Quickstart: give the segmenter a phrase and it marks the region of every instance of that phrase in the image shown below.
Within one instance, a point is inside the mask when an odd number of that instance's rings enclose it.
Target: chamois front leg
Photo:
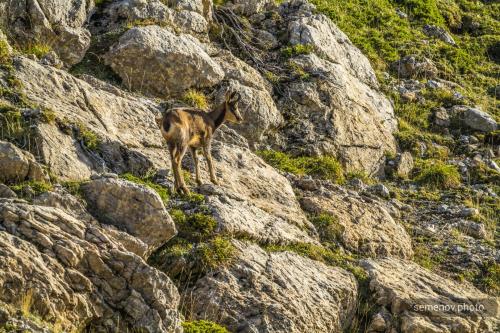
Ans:
[[[219,183],[215,174],[214,168],[213,166],[213,162],[211,154],[211,143],[207,143],[207,144],[203,146],[203,152],[206,159],[210,175],[211,182],[216,185],[219,185]]]
[[[195,174],[196,182],[198,185],[202,185],[202,182],[200,177],[199,162],[197,154],[197,149],[193,147],[190,148],[194,164],[195,168]]]
[[[188,147],[182,148],[177,146],[170,149],[171,155],[172,167],[174,175],[175,184],[174,186],[176,192],[183,193],[188,196],[190,192],[186,185],[182,176],[181,169],[181,165],[182,159]]]

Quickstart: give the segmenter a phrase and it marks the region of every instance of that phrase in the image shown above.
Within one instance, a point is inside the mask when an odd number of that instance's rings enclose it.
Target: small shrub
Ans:
[[[28,54],[35,55],[38,59],[42,58],[50,52],[52,51],[52,50],[51,46],[46,44],[40,43],[33,43],[23,48],[23,53]]]
[[[303,80],[307,80],[310,78],[310,74],[305,71],[303,67],[298,64],[293,62],[289,62],[288,65],[290,67],[291,71],[298,79]]]
[[[96,133],[91,130],[81,122],[79,122],[74,124],[74,127],[76,131],[76,138],[83,143],[84,146],[88,149],[92,151],[97,151],[101,142],[100,138],[98,137]]]
[[[43,193],[51,191],[53,188],[52,184],[46,182],[40,181],[27,181],[12,185],[10,187],[13,191],[22,196],[36,196]]]
[[[282,49],[282,55],[287,58],[289,58],[300,55],[305,54],[309,54],[313,52],[314,50],[313,46],[309,44],[295,44],[297,45],[288,46]]]
[[[486,271],[480,278],[480,283],[486,291],[494,295],[500,295],[500,264],[496,263],[489,263],[487,266]]]
[[[170,213],[178,229],[178,236],[185,239],[192,241],[197,242],[203,241],[209,239],[214,233],[218,224],[212,216],[201,213],[196,213],[187,215],[182,211],[178,209],[172,209]]]
[[[8,43],[6,41],[2,40],[0,40],[0,65],[7,65],[11,63],[11,55],[9,51]]]
[[[149,177],[145,177],[141,178],[134,175],[130,173],[126,173],[121,175],[119,177],[128,181],[133,182],[137,184],[143,185],[150,188],[156,192],[159,195],[162,200],[164,204],[167,204],[169,200],[170,195],[168,189],[160,185],[153,182]]]
[[[428,187],[438,189],[448,189],[457,187],[460,185],[461,179],[460,175],[456,166],[452,165],[448,165],[440,161],[433,160],[429,161],[420,161],[419,164],[418,171],[414,179],[417,183],[428,186]]]
[[[310,218],[311,223],[315,226],[319,234],[321,241],[334,242],[340,240],[345,228],[338,222],[338,218],[330,214],[326,213],[321,213],[321,214],[314,216]]]
[[[189,89],[183,96],[182,100],[187,104],[193,107],[205,110],[209,108],[209,104],[206,97],[203,93],[193,89]]]
[[[56,118],[56,114],[54,111],[47,108],[42,108],[41,113],[41,119],[43,122],[51,124],[55,123]]]
[[[280,80],[280,77],[274,73],[269,71],[265,71],[264,74],[265,78],[270,82],[273,84],[278,84]]]
[[[213,269],[227,263],[234,257],[235,249],[232,243],[227,239],[221,236],[217,236],[212,239],[206,243],[199,244],[195,251],[194,255],[197,260],[199,260],[203,267],[207,269]]]
[[[225,328],[216,323],[210,321],[204,320],[199,320],[195,321],[188,321],[181,323],[185,333],[229,333],[229,331]]]
[[[29,317],[31,314],[31,309],[33,305],[34,301],[33,296],[33,291],[34,290],[30,289],[21,297],[20,310],[21,312],[24,317]]]

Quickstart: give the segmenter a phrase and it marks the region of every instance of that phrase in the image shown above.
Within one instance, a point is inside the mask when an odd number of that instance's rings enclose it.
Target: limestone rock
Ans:
[[[7,199],[0,199],[0,256],[4,259],[0,260],[0,301],[9,304],[20,304],[21,298],[30,292],[34,303],[29,311],[52,323],[61,319],[62,328],[68,331],[84,326],[93,331],[125,331],[131,327],[153,333],[181,332],[179,315],[176,309],[179,302],[178,292],[167,276],[146,264],[140,257],[124,249],[119,242],[108,236],[96,222],[78,220],[61,209],[18,202]]]
[[[467,107],[463,115],[463,121],[465,125],[474,130],[485,132],[495,131],[498,127],[497,122],[488,114],[476,108]]]
[[[395,168],[395,174],[399,177],[403,178],[407,178],[410,174],[413,169],[414,165],[413,157],[412,156],[410,152],[406,151],[398,155],[395,162],[396,163]]]
[[[87,201],[97,219],[103,223],[111,224],[142,240],[149,248],[146,256],[162,245],[176,234],[176,230],[173,221],[164,206],[161,198],[155,191],[144,186],[123,180],[116,179],[112,178],[102,177],[93,180],[83,185],[82,190]]]
[[[332,189],[320,193],[310,192],[304,192],[301,199],[302,206],[306,211],[316,214],[325,212],[334,216],[343,230],[340,236],[340,240],[349,250],[369,256],[398,256],[404,258],[410,258],[413,254],[410,237],[402,226],[395,221],[381,202],[358,195],[354,192],[347,192],[340,189]]]
[[[403,333],[426,332],[493,332],[499,323],[500,303],[497,297],[489,297],[470,285],[449,280],[442,276],[429,271],[412,262],[394,258],[386,258],[375,260],[363,260],[362,265],[368,272],[370,280],[370,287],[376,304],[390,310],[393,316],[397,316],[401,323],[399,331]],[[433,306],[442,306],[441,310],[433,310]],[[479,306],[484,306],[482,311],[477,310]],[[446,305],[450,311],[443,310]]]
[[[240,199],[245,200],[250,204],[268,213],[281,218],[289,223],[297,226],[300,228],[307,228],[311,226],[301,209],[289,181],[248,149],[218,142],[214,142],[212,153],[215,163],[216,173],[220,181],[222,189],[226,192],[233,193]]]
[[[215,320],[228,327],[230,331],[251,332],[271,332],[294,333],[311,331],[326,332],[339,332],[348,326],[354,313],[357,294],[357,284],[355,278],[343,269],[331,267],[289,252],[267,253],[258,246],[235,242],[238,252],[237,259],[227,267],[221,268],[198,280],[194,287],[183,293],[193,318]]]
[[[337,156],[348,171],[364,171],[368,174],[375,176],[383,175],[386,152],[396,152],[396,144],[392,134],[396,129],[396,121],[391,104],[387,98],[358,79],[350,74],[344,66],[320,58],[313,54],[293,58],[292,61],[308,73],[318,73],[318,77],[304,82],[294,82],[288,85],[284,98],[279,103],[280,109],[285,111],[289,117],[297,121],[286,123],[283,129],[286,137],[284,147],[296,154]]]
[[[15,192],[10,189],[7,185],[0,183],[0,198],[16,198],[17,196]]]
[[[231,8],[234,12],[242,15],[249,16],[260,12],[264,10],[266,6],[274,3],[270,0],[232,0],[224,5]]]
[[[456,44],[452,36],[444,29],[443,28],[432,25],[426,25],[423,27],[423,31],[427,36],[434,37],[435,37],[443,41],[448,44],[452,45],[456,45]]]
[[[359,49],[355,47],[346,35],[329,19],[325,15],[319,14],[313,14],[315,7],[310,5],[304,0],[289,1],[282,4],[281,12],[287,13],[290,18],[288,25],[289,42],[291,45],[304,44],[312,45],[320,55],[324,55],[329,61],[339,64],[354,77],[356,77],[364,83],[373,87],[378,87],[378,83],[374,72],[368,60]],[[300,12],[297,19],[296,14],[297,8],[309,8]]]
[[[35,62],[24,58],[15,58],[16,71],[14,76],[22,82],[22,90],[30,101],[54,112],[57,120],[55,123],[39,123],[36,127],[37,158],[50,167],[51,172],[61,180],[76,180],[87,179],[93,171],[111,170],[117,173],[130,172],[141,174],[146,172],[153,167],[165,169],[168,159],[154,119],[159,111],[158,106],[151,100],[123,92],[117,92],[99,85],[95,87],[84,81],[78,79],[64,71],[51,67],[41,66]],[[77,138],[70,124],[80,124],[97,136],[99,142],[98,151],[89,151]]]
[[[222,190],[208,184],[201,187],[201,193],[208,195],[205,203],[211,211],[218,224],[218,231],[231,235],[244,235],[260,243],[275,244],[306,243],[318,244],[317,240],[311,236],[304,230],[284,219],[254,205],[246,199],[242,199],[238,194],[226,189]]]
[[[217,84],[224,76],[222,69],[204,50],[195,37],[183,34],[177,35],[168,29],[157,26],[145,26],[131,29],[121,36],[119,42],[112,47],[106,56],[106,61],[121,78],[128,88],[145,93],[163,97],[180,94],[185,90],[192,87],[208,87]]]
[[[3,141],[0,141],[0,182],[20,182],[25,180],[42,181],[46,179],[44,172],[40,165],[36,161],[34,157],[31,153],[21,150],[11,143]]]
[[[79,62],[83,57],[90,44],[90,32],[83,27],[94,6],[93,1],[38,0],[34,1],[11,1],[1,0],[0,5],[6,14],[0,17],[0,26],[4,27],[13,38],[22,45],[28,45],[34,42],[50,45],[62,60],[68,67]]]
[[[204,0],[180,0],[167,2],[174,8],[167,6],[166,2],[159,0],[120,0],[115,1],[108,5],[103,9],[102,17],[98,20],[99,24],[99,28],[105,27],[105,31],[109,31],[118,28],[123,21],[125,19],[132,24],[139,21],[147,21],[156,23],[157,25],[168,26],[177,31],[202,37],[204,37],[208,31],[208,22],[211,21],[212,2]]]
[[[391,64],[391,69],[397,73],[398,77],[403,78],[414,78],[418,77],[433,78],[437,76],[438,70],[434,64],[430,59],[424,58],[419,58],[412,55],[408,55],[397,61]]]

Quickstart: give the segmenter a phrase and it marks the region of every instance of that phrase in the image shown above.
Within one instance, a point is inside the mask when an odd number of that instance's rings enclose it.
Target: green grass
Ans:
[[[20,183],[14,184],[8,187],[22,197],[26,197],[26,193],[29,191],[34,196],[47,192],[52,191],[53,187],[51,183],[40,181],[25,181]]]
[[[0,40],[0,65],[10,65],[11,63],[12,58],[10,53],[9,51],[8,44],[6,41],[2,40]]]
[[[328,242],[337,242],[340,240],[345,228],[338,222],[338,218],[330,214],[326,213],[322,213],[317,215],[316,215],[309,218],[310,222],[314,225],[320,237],[321,241]]]
[[[263,150],[256,153],[265,160],[270,165],[282,171],[298,175],[309,175],[318,178],[329,180],[338,183],[343,183],[345,179],[341,164],[333,157],[329,156],[311,157],[306,156],[298,157],[294,157],[282,152],[271,150]]]
[[[204,93],[193,89],[189,89],[183,96],[182,99],[185,103],[193,107],[198,108],[205,110],[208,109],[209,105],[207,98]]]
[[[414,178],[416,182],[434,189],[448,189],[460,186],[461,182],[461,178],[456,166],[445,164],[444,162],[437,160],[419,160],[416,164],[418,170]]]
[[[162,200],[164,204],[167,204],[169,200],[170,196],[169,190],[166,188],[152,181],[152,180],[149,176],[141,177],[136,176],[130,173],[127,173],[120,175],[120,178],[138,184],[148,187],[153,190],[159,195]]]
[[[225,238],[222,236],[216,236],[207,242],[199,244],[195,249],[194,254],[197,261],[199,261],[206,270],[214,269],[223,265],[227,264],[234,258],[235,252],[235,248],[229,239]]]
[[[186,321],[181,324],[184,330],[184,333],[229,333],[229,331],[225,328],[216,323],[210,321],[204,320],[199,320],[195,321]]]
[[[200,212],[186,215],[181,209],[171,209],[170,213],[178,229],[178,236],[193,242],[199,242],[208,240],[215,232],[217,225],[217,223],[213,217],[209,215]]]
[[[493,262],[491,262],[486,265],[486,271],[479,278],[479,283],[485,290],[491,294],[496,295],[500,295],[500,264]]]
[[[30,55],[34,55],[38,58],[42,58],[46,55],[52,51],[52,47],[50,45],[41,43],[32,43],[22,48],[22,53]]]
[[[294,45],[285,47],[281,50],[282,55],[287,58],[289,58],[304,54],[309,54],[313,52],[314,50],[313,46],[309,44],[298,44]]]

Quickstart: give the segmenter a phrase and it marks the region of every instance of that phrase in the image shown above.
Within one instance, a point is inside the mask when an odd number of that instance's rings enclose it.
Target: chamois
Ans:
[[[226,93],[224,102],[217,106],[212,111],[208,112],[195,108],[175,108],[167,110],[162,116],[155,119],[161,131],[162,135],[167,142],[171,160],[175,183],[175,191],[190,194],[181,174],[181,165],[182,159],[189,147],[194,161],[196,180],[197,184],[201,185],[201,181],[197,153],[198,148],[202,148],[205,157],[207,161],[211,182],[217,185],[219,184],[215,175],[211,152],[211,144],[214,132],[226,121],[234,123],[241,123],[243,119],[238,109],[237,104],[241,97],[240,93],[234,92]]]

